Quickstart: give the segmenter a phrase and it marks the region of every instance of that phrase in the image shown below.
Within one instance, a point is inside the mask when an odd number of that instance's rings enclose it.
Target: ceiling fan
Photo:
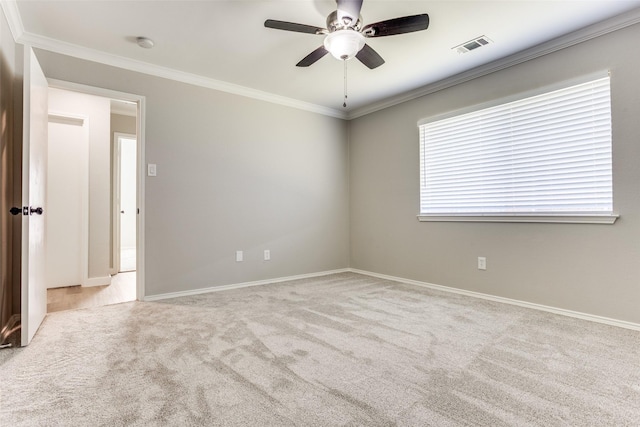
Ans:
[[[312,52],[295,65],[299,67],[308,67],[329,53],[336,58],[344,61],[355,57],[370,69],[377,68],[385,62],[379,54],[365,42],[365,38],[370,38],[388,36],[426,30],[429,25],[429,14],[423,14],[400,17],[362,26],[362,18],[360,14],[363,0],[336,0],[337,9],[327,16],[326,23],[326,28],[269,19],[263,24],[268,28],[326,36],[323,45]]]

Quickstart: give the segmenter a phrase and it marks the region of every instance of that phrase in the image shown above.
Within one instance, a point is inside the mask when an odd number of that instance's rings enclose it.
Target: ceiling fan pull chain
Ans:
[[[343,107],[346,108],[347,106],[346,102],[347,98],[347,60],[345,59],[343,60],[344,64],[344,100]]]

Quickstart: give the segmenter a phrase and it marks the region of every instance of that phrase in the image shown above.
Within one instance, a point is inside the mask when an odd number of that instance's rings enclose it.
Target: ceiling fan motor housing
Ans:
[[[329,14],[326,21],[326,26],[329,32],[334,32],[340,30],[347,29],[351,29],[356,31],[360,31],[362,22],[362,17],[360,16],[354,21],[348,17],[344,17],[341,21],[338,15],[338,11],[336,10]]]

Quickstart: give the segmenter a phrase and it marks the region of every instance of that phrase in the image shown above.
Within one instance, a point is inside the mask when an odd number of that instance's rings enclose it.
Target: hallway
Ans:
[[[87,308],[114,304],[136,300],[136,272],[132,271],[118,274],[112,277],[111,285],[88,287],[77,286],[47,289],[47,313],[73,309]]]

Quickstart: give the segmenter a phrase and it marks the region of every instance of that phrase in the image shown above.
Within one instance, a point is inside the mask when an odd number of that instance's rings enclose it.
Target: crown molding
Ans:
[[[581,43],[610,33],[640,23],[640,7],[631,11],[592,25],[520,52],[475,68],[470,70],[399,95],[353,110],[347,114],[347,120],[358,118],[411,100],[443,90],[469,81],[528,61]]]
[[[338,110],[250,88],[173,69],[119,56],[34,34],[25,31],[17,42],[41,49],[85,60],[96,62],[115,67],[202,87],[268,102],[324,115],[341,119],[346,119],[346,114]]]
[[[111,54],[27,32],[25,33],[16,0],[0,0],[0,5],[7,19],[11,32],[16,43],[25,44],[32,47],[85,60],[96,62],[132,71],[211,89],[307,111],[341,119],[347,119],[346,113],[338,110],[238,85],[140,61]]]
[[[81,59],[100,63],[132,71],[255,99],[341,119],[350,120],[464,83],[472,80],[525,62],[624,28],[640,23],[640,7],[636,9],[520,52],[439,81],[421,87],[347,112],[278,95],[206,77],[111,54],[96,50],[25,32],[17,5],[16,0],[0,0],[0,5],[7,19],[12,35],[17,43],[30,45],[36,48]]]
[[[23,25],[17,4],[16,0],[0,0],[0,6],[6,18],[9,28],[14,40],[16,42],[22,37],[24,33],[24,29]]]

